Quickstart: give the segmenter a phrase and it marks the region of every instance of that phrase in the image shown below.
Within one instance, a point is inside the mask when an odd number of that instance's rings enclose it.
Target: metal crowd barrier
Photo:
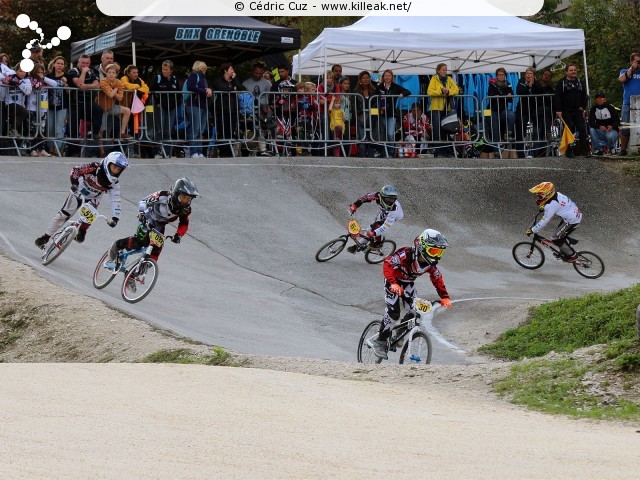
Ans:
[[[148,144],[159,158],[176,156],[180,150],[187,156],[210,156],[215,148],[221,157],[264,153],[274,155],[348,155],[399,157],[425,156],[476,156],[479,150],[492,149],[502,156],[505,151],[519,151],[527,156],[556,154],[562,130],[553,110],[553,95],[514,96],[511,103],[504,102],[504,97],[486,97],[479,103],[474,96],[462,95],[448,98],[446,111],[431,110],[432,97],[417,94],[401,100],[398,96],[373,96],[366,98],[356,93],[331,94],[299,92],[264,92],[257,98],[247,92],[214,92],[211,98],[192,92],[152,92],[147,99],[145,109],[135,116],[131,115],[125,130],[133,139],[121,139],[122,113],[112,109],[106,113],[96,101],[97,90],[80,91],[74,88],[44,88],[28,101],[14,88],[0,84],[0,150],[15,150],[19,155],[35,147],[51,149],[59,155],[99,156],[107,149],[116,148],[131,156],[133,146]],[[344,116],[343,129],[337,129],[329,108],[333,98],[339,99]],[[440,124],[447,114],[457,117],[457,131],[445,130]]]

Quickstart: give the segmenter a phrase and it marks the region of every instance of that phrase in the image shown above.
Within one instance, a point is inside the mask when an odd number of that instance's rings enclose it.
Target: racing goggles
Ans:
[[[428,257],[433,258],[441,258],[445,250],[446,249],[435,247],[425,247],[424,252]]]

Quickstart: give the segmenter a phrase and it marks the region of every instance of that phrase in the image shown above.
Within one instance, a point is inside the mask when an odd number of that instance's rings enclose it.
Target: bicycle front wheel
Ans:
[[[423,332],[418,331],[413,334],[411,342],[406,341],[401,351],[399,362],[401,364],[419,363],[430,364],[432,356],[432,345],[429,336]]]
[[[101,258],[95,268],[93,278],[93,284],[96,289],[103,289],[112,282],[116,275],[117,271],[111,271],[104,267],[104,263],[107,259],[109,255],[109,251],[107,251]]]
[[[521,266],[527,269],[536,269],[541,267],[545,260],[545,255],[541,248],[533,242],[520,242],[515,245],[512,250],[512,254],[515,261]]]
[[[42,258],[42,264],[46,266],[50,264],[54,261],[66,250],[73,240],[75,235],[75,228],[72,226],[68,226],[62,230],[59,235],[53,237]]]
[[[367,340],[376,340],[380,329],[381,321],[379,320],[375,320],[368,324],[361,335],[358,346],[357,355],[357,362],[365,364],[377,364],[381,363],[382,359],[376,356],[373,350],[373,348],[367,345]]]
[[[321,247],[316,253],[315,258],[318,262],[325,262],[335,257],[342,252],[345,247],[347,242],[347,238],[343,236],[328,242]]]
[[[367,249],[365,255],[365,259],[367,263],[372,264],[378,264],[384,261],[387,257],[395,252],[397,246],[395,242],[391,240],[384,240],[380,247],[372,248]]]
[[[157,280],[159,271],[157,263],[152,258],[143,258],[127,272],[121,290],[122,298],[129,303],[136,303],[144,299],[152,290]]]
[[[578,258],[573,263],[574,269],[582,276],[586,278],[593,279],[599,278],[604,273],[605,267],[601,258],[594,253],[587,251],[577,252]]]

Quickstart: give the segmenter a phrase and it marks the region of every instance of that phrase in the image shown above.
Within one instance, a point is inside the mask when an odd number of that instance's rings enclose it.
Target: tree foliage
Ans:
[[[630,54],[639,50],[640,5],[638,1],[618,0],[573,0],[566,14],[561,20],[561,26],[569,28],[580,28],[584,30],[589,83],[592,95],[597,91],[603,91],[613,104],[620,105],[622,97],[622,86],[617,79],[621,70],[629,67]],[[582,64],[581,56],[572,59],[578,65]]]

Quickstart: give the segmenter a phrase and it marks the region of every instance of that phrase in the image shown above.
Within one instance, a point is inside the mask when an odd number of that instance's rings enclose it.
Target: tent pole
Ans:
[[[298,68],[299,66],[297,73],[297,81],[300,82],[301,80],[300,62],[301,54],[301,50],[299,47],[297,57],[298,55]]]
[[[135,42],[132,42],[132,64],[135,65],[136,65],[136,55]]]
[[[587,67],[586,50],[584,49],[582,50],[583,56],[585,77],[586,91],[588,97],[589,95],[589,89],[588,74]]]

